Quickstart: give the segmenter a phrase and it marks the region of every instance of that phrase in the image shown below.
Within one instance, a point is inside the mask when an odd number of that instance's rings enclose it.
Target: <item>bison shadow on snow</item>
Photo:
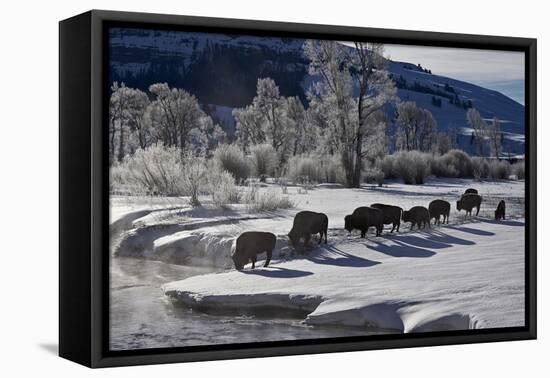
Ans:
[[[452,246],[450,243],[446,242],[442,239],[436,240],[429,238],[423,238],[418,236],[410,235],[401,235],[387,239],[394,242],[398,241],[402,243],[416,247],[428,249],[438,249],[447,248]]]
[[[432,250],[448,248],[454,245],[476,245],[473,241],[452,236],[438,230],[434,230],[420,233],[426,237],[421,237],[413,235],[393,235],[386,240],[393,242],[393,245],[387,245],[382,242],[376,241],[376,246],[368,245],[367,247],[382,253],[395,257],[431,257],[437,253]],[[450,225],[449,228],[456,228]]]
[[[307,256],[306,258],[311,261],[318,264],[330,265],[342,267],[369,267],[380,264],[380,262],[353,255],[343,251],[333,246],[328,245],[320,248],[322,252],[314,255]]]
[[[291,269],[275,266],[269,266],[271,267],[257,269],[253,270],[241,270],[240,273],[251,275],[256,275],[271,278],[296,278],[308,276],[313,274],[314,272]]]
[[[483,236],[491,236],[495,235],[495,233],[490,231],[481,230],[473,228],[462,226],[448,226],[448,228],[459,231],[476,235]]]
[[[518,221],[512,220],[503,220],[485,219],[480,219],[481,222],[493,224],[497,224],[509,226],[518,226],[523,227],[525,226],[525,222]]]
[[[464,239],[449,235],[441,231],[432,229],[430,232],[425,233],[427,239],[437,242],[449,244],[464,245],[475,245],[476,243],[470,240]]]
[[[368,248],[387,255],[393,257],[405,257],[422,258],[426,258],[434,256],[437,253],[424,248],[414,246],[401,241],[397,238],[388,239],[394,243],[391,245],[387,245],[382,242],[378,241],[373,242],[377,245],[372,245],[364,244]]]

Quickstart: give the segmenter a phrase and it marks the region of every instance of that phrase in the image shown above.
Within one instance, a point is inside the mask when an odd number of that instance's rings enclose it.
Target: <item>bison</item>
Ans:
[[[505,220],[505,201],[503,200],[501,200],[498,204],[497,208],[495,212],[495,219],[497,220],[501,220],[501,219]]]
[[[361,232],[361,237],[365,238],[369,228],[374,226],[376,229],[376,236],[379,236],[381,234],[383,227],[384,215],[382,211],[378,209],[370,207],[360,207],[355,209],[353,213],[345,216],[345,229],[351,233],[355,229],[359,229]]]
[[[478,194],[478,190],[473,188],[469,188],[465,190],[464,194]]]
[[[319,245],[322,241],[323,233],[325,237],[325,245],[327,242],[328,222],[328,218],[324,213],[320,213],[309,211],[301,211],[295,215],[292,228],[288,235],[290,241],[294,248],[298,248],[300,239],[304,237],[304,247],[308,244],[312,234],[317,234],[318,232],[320,236],[319,241]]]
[[[252,261],[252,269],[254,269],[257,259],[257,255],[266,252],[266,259],[264,267],[267,267],[271,259],[273,250],[276,243],[276,236],[272,233],[266,232],[249,231],[251,232],[244,232],[237,238],[235,250],[232,256],[233,261],[237,270],[242,270],[249,261]]]
[[[397,228],[398,233],[401,221],[401,217],[403,209],[400,207],[391,205],[376,203],[371,205],[372,208],[378,209],[382,211],[383,215],[383,224],[392,224],[392,228],[390,232],[392,232]]]
[[[441,215],[443,218],[443,222],[448,224],[448,220],[451,206],[449,202],[437,199],[430,202],[428,208],[430,217],[430,221],[435,218],[434,224],[441,224]]]
[[[472,209],[477,207],[476,216],[479,214],[480,206],[482,201],[482,197],[477,194],[463,194],[460,200],[457,201],[457,211],[465,210],[467,215],[469,214],[471,217]]]
[[[430,229],[430,215],[429,211],[426,207],[420,206],[416,206],[407,211],[403,211],[402,218],[404,222],[411,222],[411,227],[410,229],[411,231],[416,223],[418,229],[426,227],[426,224]]]

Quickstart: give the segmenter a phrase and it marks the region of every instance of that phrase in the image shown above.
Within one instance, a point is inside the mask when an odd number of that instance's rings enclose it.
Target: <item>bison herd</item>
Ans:
[[[400,207],[387,204],[376,203],[369,206],[357,207],[351,215],[346,215],[344,219],[344,228],[350,233],[357,228],[361,233],[361,237],[365,238],[369,228],[374,227],[376,231],[376,236],[380,236],[383,230],[384,225],[392,225],[391,233],[395,230],[399,232],[401,221],[411,223],[410,230],[416,225],[417,229],[431,227],[431,220],[434,219],[434,225],[440,225],[443,219],[443,224],[448,224],[451,205],[448,201],[437,199],[430,202],[427,208],[423,206],[415,206],[405,211]],[[267,256],[264,267],[268,267],[276,241],[276,237],[273,233],[265,232],[250,231],[243,233],[237,238],[234,252],[232,256],[236,269],[241,270],[251,260],[253,270],[257,259],[257,255],[265,252]],[[301,211],[295,215],[292,228],[288,234],[290,244],[297,250],[308,244],[313,234],[319,234],[319,245],[323,241],[327,244],[328,220],[327,214],[308,211]],[[457,211],[465,210],[467,216],[472,216],[472,210],[476,208],[476,217],[479,213],[482,198],[475,189],[469,187],[457,202]],[[494,214],[496,220],[505,219],[505,201],[501,199]]]

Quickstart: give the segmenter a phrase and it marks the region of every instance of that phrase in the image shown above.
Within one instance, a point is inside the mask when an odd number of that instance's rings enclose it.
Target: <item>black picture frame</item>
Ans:
[[[536,39],[335,26],[152,14],[94,10],[59,22],[59,213],[59,356],[90,367],[101,367],[288,355],[427,346],[535,339],[537,334],[536,295]],[[108,160],[106,156],[105,110],[108,105],[106,34],[107,27],[116,25],[150,27],[162,29],[241,33],[331,39],[352,39],[404,44],[518,51],[525,52],[525,77],[526,173],[526,226],[525,277],[526,299],[524,327],[339,338],[335,339],[303,340],[122,351],[108,351],[108,260],[104,251],[108,250]]]

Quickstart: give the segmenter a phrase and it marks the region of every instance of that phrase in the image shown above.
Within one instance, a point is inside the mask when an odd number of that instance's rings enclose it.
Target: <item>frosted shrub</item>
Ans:
[[[392,169],[397,178],[402,179],[405,184],[423,184],[426,178],[430,173],[430,168],[428,154],[417,151],[400,151],[394,155],[394,160]]]
[[[392,155],[387,155],[381,159],[377,161],[377,165],[384,175],[384,178],[388,179],[395,178],[396,178],[394,171],[393,172],[394,156]]]
[[[435,158],[432,167],[432,173],[437,176],[442,177],[472,177],[473,171],[472,161],[469,155],[463,151],[455,149]]]
[[[318,161],[319,168],[318,173],[319,182],[332,183],[337,183],[344,184],[346,183],[344,171],[339,157],[334,155],[329,155],[321,157]]]
[[[319,161],[311,157],[301,155],[297,156],[290,157],[287,167],[287,174],[290,179],[296,183],[306,183],[319,182]]]
[[[206,182],[208,193],[211,195],[213,204],[219,207],[225,207],[231,203],[238,203],[240,200],[240,194],[233,177],[229,172],[222,170],[214,169],[216,170],[209,171],[207,175]]]
[[[238,183],[246,179],[250,173],[250,168],[245,155],[236,145],[221,145],[214,151],[213,160],[218,168],[229,172],[234,178],[236,183]]]
[[[109,190],[111,194],[137,194],[138,190],[137,188],[129,188],[128,183],[127,172],[124,167],[120,164],[116,163],[110,167],[109,176],[110,174],[109,185]],[[140,194],[147,194],[145,193],[139,193]]]
[[[182,179],[184,191],[184,194],[190,197],[189,201],[191,205],[195,207],[200,206],[199,195],[205,190],[207,169],[204,160],[201,158],[190,156],[186,156],[182,169]]]
[[[523,162],[519,162],[517,163],[512,165],[511,170],[512,168],[512,174],[516,176],[516,179],[520,180],[524,180],[525,178],[525,163]]]
[[[383,186],[382,185],[384,181],[384,174],[382,170],[377,167],[373,167],[366,169],[363,173],[363,181],[367,183],[375,183],[379,186]]]
[[[511,166],[509,162],[507,161],[500,161],[494,160],[489,163],[490,169],[490,177],[496,179],[507,179],[510,177],[511,171]]]
[[[138,149],[133,155],[127,155],[119,165],[111,168],[111,176],[117,186],[123,187],[132,194],[140,194],[163,195],[169,196],[182,195],[183,190],[181,174],[181,163],[180,152],[177,148],[167,147],[159,144],[142,149]]]
[[[244,202],[248,204],[251,203],[255,201],[258,195],[259,190],[259,186],[254,184],[250,184],[252,185],[249,185],[244,194],[243,198]]]
[[[250,148],[251,156],[250,154],[253,171],[255,176],[259,177],[263,175],[268,176],[273,176],[275,173],[275,169],[277,166],[277,155],[275,149],[271,145],[267,144],[262,144],[253,146]]]
[[[255,184],[246,189],[244,196],[244,200],[247,204],[247,211],[253,213],[265,211],[274,211],[278,209],[294,208],[294,203],[290,200],[288,196],[279,195],[275,190],[272,190],[261,192]]]
[[[474,157],[470,160],[472,160],[472,168],[473,176],[476,180],[480,180],[481,178],[485,178],[489,177],[490,172],[490,168],[489,163],[486,158],[478,157]]]

